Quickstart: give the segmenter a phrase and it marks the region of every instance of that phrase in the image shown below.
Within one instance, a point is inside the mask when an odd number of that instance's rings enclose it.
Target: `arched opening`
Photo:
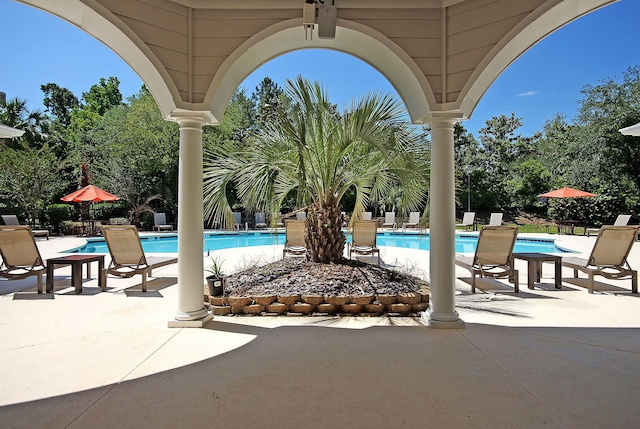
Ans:
[[[377,22],[370,16],[338,20],[336,39],[307,42],[300,36],[299,10],[280,5],[270,20],[252,28],[242,28],[246,32],[227,45],[230,27],[211,37],[196,34],[198,20],[225,22],[224,18],[207,19],[216,6],[210,3],[201,10],[194,1],[164,2],[150,0],[144,3],[157,14],[172,15],[167,19],[155,22],[151,32],[145,11],[122,2],[94,4],[76,0],[55,3],[42,0],[23,0],[68,20],[103,41],[131,65],[148,85],[165,117],[180,122],[180,148],[186,162],[186,175],[182,195],[200,187],[202,178],[197,176],[201,159],[202,125],[218,123],[231,96],[242,80],[264,62],[279,55],[305,47],[324,47],[350,53],[374,66],[392,82],[405,103],[413,123],[429,122],[432,128],[439,155],[433,157],[433,176],[441,180],[437,198],[432,199],[433,228],[440,236],[438,243],[438,259],[431,264],[440,274],[433,281],[445,296],[453,291],[453,193],[453,124],[470,115],[478,101],[500,72],[532,44],[562,25],[600,6],[608,4],[611,0],[533,0],[529,2],[509,2],[502,0],[476,8],[480,2],[464,1],[430,3],[421,10],[423,22],[403,33],[404,41],[394,42],[398,22],[385,24],[383,1],[376,6]],[[201,303],[196,288],[201,265],[185,261],[192,256],[200,236],[201,202],[194,198],[181,205],[192,217],[179,227],[180,233],[192,248],[180,258],[185,283],[191,284],[181,295],[180,306],[188,308],[180,320],[195,320],[202,315],[202,308],[189,312]],[[457,320],[452,296],[442,301],[441,321],[449,322]],[[415,18],[405,5],[398,10],[389,8],[390,19],[404,23]],[[237,23],[241,22],[244,14],[258,10],[263,6],[256,2],[233,12]],[[483,43],[483,50],[475,51],[475,58],[465,54],[464,47],[475,42]],[[509,19],[497,18],[494,12],[506,3],[517,8],[504,11]],[[215,61],[199,54],[199,49],[210,50],[221,48]],[[450,70],[453,55],[462,60],[460,74]],[[360,3],[353,12],[362,13],[364,3]],[[453,38],[457,28],[462,30],[456,43]],[[458,50],[450,55],[451,45],[457,45]],[[197,59],[203,59],[206,64],[200,69]],[[485,18],[478,28],[476,16]]]
[[[287,79],[294,79],[299,75],[309,80],[318,81],[327,89],[333,101],[341,108],[354,98],[368,92],[385,92],[399,96],[393,86],[378,70],[361,60],[349,54],[327,49],[309,48],[287,53],[272,59],[256,69],[240,83],[239,87],[244,87],[249,94],[254,91],[256,87],[265,77],[269,77],[281,87]]]

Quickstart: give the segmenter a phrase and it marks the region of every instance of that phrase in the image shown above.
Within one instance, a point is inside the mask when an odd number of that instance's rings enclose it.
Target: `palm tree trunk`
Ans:
[[[324,201],[312,205],[311,209],[306,221],[306,235],[305,239],[309,257],[312,262],[327,263],[338,262],[343,256],[343,254],[346,238],[342,230],[343,220],[343,216],[337,201],[332,195]]]

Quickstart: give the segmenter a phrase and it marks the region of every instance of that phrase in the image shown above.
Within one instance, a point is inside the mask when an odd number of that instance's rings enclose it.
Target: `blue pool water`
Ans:
[[[224,249],[228,248],[284,244],[285,237],[284,233],[270,233],[251,232],[236,234],[205,234],[203,244],[203,251]],[[429,250],[429,235],[406,234],[386,232],[378,234],[377,241],[378,246],[390,246],[425,250]],[[177,253],[177,238],[174,234],[170,236],[158,236],[140,237],[145,252],[152,253]],[[563,250],[555,246],[552,240],[518,238],[513,252],[529,252],[552,253],[563,252]],[[458,235],[456,239],[456,252],[475,252],[477,236],[471,235]],[[109,253],[104,239],[90,239],[86,246],[74,251],[80,253]],[[348,235],[348,241],[352,238]]]

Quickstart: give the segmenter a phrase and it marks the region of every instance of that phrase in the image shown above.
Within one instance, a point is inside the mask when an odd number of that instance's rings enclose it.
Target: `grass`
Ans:
[[[558,228],[555,226],[549,226],[547,231],[547,226],[543,225],[531,224],[526,224],[522,225],[519,225],[518,233],[543,233],[558,234]],[[575,226],[573,235],[586,235],[586,228],[581,226]]]
[[[518,231],[520,233],[543,233],[558,234],[558,228],[554,226],[549,226],[548,231],[546,225],[536,224],[520,224]],[[577,225],[574,229],[574,235],[583,235],[585,232],[585,228]],[[515,223],[510,225],[516,225]],[[463,229],[457,229],[460,230],[465,230]]]

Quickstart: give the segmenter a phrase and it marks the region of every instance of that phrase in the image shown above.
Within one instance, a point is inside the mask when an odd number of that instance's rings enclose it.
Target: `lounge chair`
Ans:
[[[517,235],[518,226],[484,226],[480,229],[475,255],[472,257],[456,255],[455,260],[455,264],[470,271],[472,275],[471,282],[471,291],[475,292],[476,275],[487,278],[507,278],[514,283],[514,289],[516,293],[519,291],[518,271],[514,269],[512,254]]]
[[[264,229],[268,226],[266,222],[265,215],[263,212],[258,212],[256,213],[255,214],[255,228],[258,229]]]
[[[420,213],[418,212],[410,212],[409,218],[408,222],[405,223],[405,228],[417,228],[419,227],[420,219]]]
[[[626,226],[628,223],[631,217],[631,215],[626,215],[620,214],[617,218],[613,225],[616,226]],[[600,230],[600,228],[586,228],[586,235],[589,236],[592,234],[598,234]]]
[[[372,220],[372,212],[363,212],[362,215],[362,220]]]
[[[36,245],[34,237],[31,230],[28,226],[19,225],[15,226],[0,226],[0,255],[2,258],[0,265],[0,276],[12,280],[23,279],[33,275],[37,276],[37,290],[39,294],[43,292],[43,278],[46,268],[43,260]]]
[[[173,231],[173,225],[169,224],[168,225],[166,221],[166,217],[165,213],[154,213],[154,222],[153,231]]]
[[[2,215],[2,218],[5,225],[11,226],[15,226],[20,225],[20,223],[16,215]],[[49,231],[47,230],[31,230],[32,233],[34,237],[38,236],[45,237],[48,241],[49,237]]]
[[[177,263],[177,257],[149,257],[145,256],[138,234],[137,228],[133,225],[102,225],[100,228],[107,244],[111,257],[111,261],[108,267],[104,271],[104,281],[103,286],[106,290],[107,279],[106,275],[111,274],[118,277],[125,278],[129,278],[138,274],[142,274],[142,291],[146,293],[147,280],[147,276],[151,276],[153,269]]]
[[[395,212],[386,212],[385,215],[385,220],[382,226],[384,228],[391,228],[395,229],[396,227],[395,216]]]
[[[459,227],[463,227],[467,229],[474,229],[475,213],[476,212],[465,212],[462,219],[461,223],[457,224],[456,223],[456,228]]]
[[[491,213],[489,224],[488,226],[498,226],[502,225],[503,213]]]
[[[289,254],[296,256],[305,256],[307,252],[306,250],[305,235],[305,220],[294,219],[287,219],[285,222],[285,242],[283,252],[283,259]]]
[[[632,269],[628,263],[627,258],[638,232],[638,226],[603,226],[600,231],[590,255],[588,259],[574,258],[563,258],[562,265],[574,270],[574,278],[578,278],[578,270],[588,275],[587,289],[589,293],[593,293],[594,287],[594,276],[598,275],[610,279],[621,279],[630,278],[632,283],[632,293],[637,293],[637,271]]]
[[[296,213],[296,220],[300,220],[305,221],[307,216],[305,211],[301,211],[301,212]]]
[[[235,229],[239,232],[240,231],[241,223],[241,212],[232,212],[234,221],[234,225]]]
[[[380,263],[380,257],[379,250],[376,245],[377,233],[377,221],[371,220],[364,220],[353,223],[352,242],[348,243],[348,258],[351,259],[353,255],[377,255],[378,266]]]

